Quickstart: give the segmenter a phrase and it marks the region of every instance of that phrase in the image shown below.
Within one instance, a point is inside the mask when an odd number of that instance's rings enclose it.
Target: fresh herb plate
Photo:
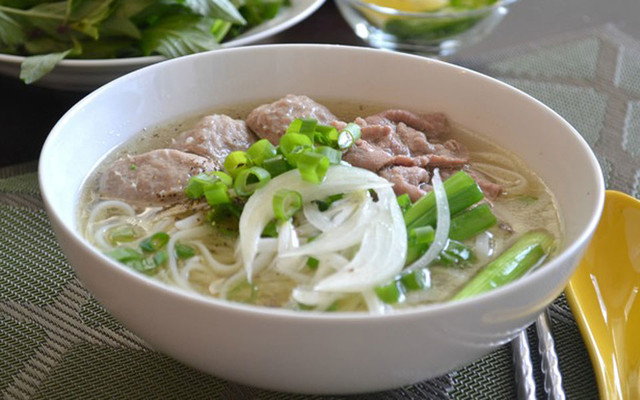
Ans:
[[[60,61],[52,71],[34,84],[40,86],[56,89],[80,91],[90,91],[120,76],[132,71],[165,60],[163,56],[104,59],[67,59]],[[283,31],[302,21],[314,12],[323,4],[325,0],[292,0],[290,6],[282,8],[279,14],[274,18],[249,30],[229,41],[221,44],[221,48],[235,47],[249,44],[259,41]],[[25,57],[5,54],[0,54],[0,74],[18,79],[20,72],[20,66]]]

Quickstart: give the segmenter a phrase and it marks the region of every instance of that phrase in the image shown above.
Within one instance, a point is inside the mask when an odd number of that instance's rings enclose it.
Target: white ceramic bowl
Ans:
[[[88,92],[118,77],[135,70],[164,60],[164,56],[149,56],[115,59],[69,59],[63,60],[46,76],[34,83],[34,85],[56,89]],[[283,7],[276,17],[245,32],[232,40],[222,43],[220,48],[231,48],[251,44],[288,29],[308,17],[323,4],[326,0],[294,0],[289,7]],[[20,66],[25,57],[5,54],[0,54],[0,74],[12,77],[18,78],[20,73]]]
[[[434,377],[478,359],[512,338],[563,290],[596,226],[603,203],[604,186],[599,165],[585,141],[567,122],[541,103],[511,87],[480,74],[445,63],[409,55],[362,48],[321,45],[275,45],[221,50],[160,63],[126,75],[90,94],[67,113],[53,129],[42,150],[39,173],[42,196],[60,244],[81,281],[114,316],[153,347],[189,365],[225,379],[269,389],[310,393],[351,393],[388,389]],[[288,93],[392,105],[417,110],[443,110],[454,122],[484,135],[517,154],[543,178],[556,195],[567,232],[563,250],[545,266],[525,278],[484,295],[461,302],[432,305],[382,316],[347,313],[316,314],[240,305],[194,295],[160,284],[100,254],[77,232],[79,194],[88,173],[94,169],[107,152],[146,127],[227,104],[275,99]]]

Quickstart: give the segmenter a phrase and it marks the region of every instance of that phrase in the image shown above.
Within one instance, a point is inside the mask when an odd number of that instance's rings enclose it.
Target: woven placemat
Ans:
[[[504,346],[475,363],[436,379],[391,391],[357,396],[307,396],[270,392],[229,382],[201,373],[148,348],[144,342],[125,329],[106,312],[82,286],[67,263],[56,241],[39,196],[35,163],[0,169],[0,396],[4,399],[99,399],[103,398],[152,399],[390,399],[515,399],[516,391],[510,346]],[[603,167],[608,187],[639,195],[640,188],[640,45],[611,26],[601,28],[490,54],[485,57],[455,62],[501,79],[533,95],[556,110],[577,128],[595,150]],[[549,307],[565,391],[569,399],[597,399],[597,389],[589,358],[568,305],[562,295]],[[538,398],[545,398],[535,330],[528,329]]]

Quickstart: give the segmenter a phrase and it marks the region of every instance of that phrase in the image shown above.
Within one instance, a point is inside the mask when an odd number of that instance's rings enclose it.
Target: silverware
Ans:
[[[562,385],[562,378],[558,366],[558,359],[551,330],[551,325],[547,308],[538,317],[535,322],[537,335],[539,344],[538,349],[541,359],[541,369],[544,375],[544,389],[546,394],[546,398],[550,400],[565,400],[566,398]],[[517,395],[519,400],[536,400],[536,387],[533,375],[533,369],[530,354],[530,349],[529,342],[526,335],[526,328],[515,337],[511,344],[514,358],[514,362],[517,390]]]
[[[511,343],[514,359],[514,363],[516,379],[517,393],[517,398],[520,400],[535,400],[535,382],[533,376],[533,369],[530,354],[530,349],[528,340],[526,336],[526,329],[524,329],[513,339]]]
[[[536,321],[536,328],[538,339],[538,349],[541,356],[541,368],[544,375],[544,389],[549,400],[565,400],[566,397],[562,385],[562,379],[558,364],[558,358],[555,349],[553,336],[551,330],[551,324],[547,308],[538,317]]]

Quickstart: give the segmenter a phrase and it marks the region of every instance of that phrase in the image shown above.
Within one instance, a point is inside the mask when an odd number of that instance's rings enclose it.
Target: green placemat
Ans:
[[[0,169],[0,396],[4,399],[97,399],[103,398],[152,399],[394,399],[515,399],[516,393],[510,346],[506,345],[473,364],[436,379],[391,391],[357,396],[304,396],[265,391],[229,382],[198,372],[148,348],[145,343],[121,326],[96,302],[75,277],[58,246],[39,197],[34,163]],[[639,195],[640,188],[640,44],[610,26],[601,28],[459,62],[464,65],[496,77],[526,91],[552,107],[576,127],[595,150],[603,167],[608,187]],[[569,399],[597,399],[597,389],[587,353],[568,305],[562,295],[549,307],[565,391]],[[539,398],[545,398],[535,331],[528,328]]]

